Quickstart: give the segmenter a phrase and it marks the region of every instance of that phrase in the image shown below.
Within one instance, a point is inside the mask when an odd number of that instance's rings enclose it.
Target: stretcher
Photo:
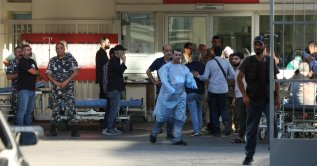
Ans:
[[[9,87],[3,87],[5,88],[0,88],[0,111],[4,113],[3,114],[7,117],[13,116],[14,115],[10,115],[9,112],[11,104],[10,101],[10,96],[8,95],[11,95],[11,88]]]
[[[277,130],[277,138],[281,138],[283,135],[284,130],[285,126],[285,122],[284,117],[285,119],[285,114],[283,112],[279,111],[276,112]],[[263,113],[261,116],[260,122],[259,125],[258,136],[260,140],[263,140],[267,134],[267,122],[265,114]]]
[[[290,138],[304,137],[313,138],[315,134],[316,136],[317,130],[317,119],[316,115],[317,111],[317,106],[315,105],[299,105],[287,104],[287,103],[283,105],[285,114],[289,115],[287,119],[284,120],[288,123],[286,123],[286,131],[288,134]]]
[[[90,99],[86,100],[75,100],[75,108],[77,112],[77,119],[80,120],[98,120],[100,121],[104,119],[104,116],[105,112],[98,112],[97,110],[100,108],[106,108],[107,104],[107,100],[105,99]],[[119,112],[118,111],[117,122],[122,122],[122,130],[124,131],[128,131],[132,130],[132,124],[130,116],[131,111],[139,111],[144,112],[143,99],[131,99],[129,100],[121,100],[120,104],[121,108]]]

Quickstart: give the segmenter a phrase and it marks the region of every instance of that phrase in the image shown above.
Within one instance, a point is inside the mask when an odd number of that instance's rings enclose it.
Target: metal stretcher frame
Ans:
[[[303,134],[309,133],[311,137],[317,133],[317,119],[316,115],[317,111],[317,106],[315,105],[303,105],[283,104],[283,109],[285,113],[291,116],[290,120],[286,122],[286,127],[287,125],[286,132],[290,134],[290,138],[294,138],[295,137],[295,133],[305,133]]]
[[[106,108],[107,104],[107,100],[105,99],[96,99],[92,100],[75,100],[75,107],[77,110],[77,119],[80,120],[103,120],[105,112],[99,112],[95,111],[95,109],[104,108]],[[117,122],[122,122],[122,130],[124,131],[128,131],[132,130],[132,124],[129,112],[133,111],[137,111],[146,112],[142,109],[144,108],[143,103],[143,99],[132,99],[128,100],[121,100],[121,108],[125,109],[125,110],[124,114],[120,114],[120,110],[116,119]],[[81,111],[78,109],[90,109],[87,111]],[[62,116],[62,119],[66,119],[66,116]],[[133,110],[130,109],[133,108]]]
[[[7,97],[10,96],[12,94],[11,89],[10,87],[6,87],[4,88],[0,88],[0,96],[4,96],[4,98],[0,98],[0,109],[1,111],[3,107],[6,110],[9,110],[11,105],[10,98]],[[41,116],[44,112],[44,110],[43,95],[44,93],[40,90],[36,90],[35,93],[35,95],[40,97],[40,104]],[[8,117],[13,115],[6,114],[5,116]],[[8,112],[10,111],[6,111]]]

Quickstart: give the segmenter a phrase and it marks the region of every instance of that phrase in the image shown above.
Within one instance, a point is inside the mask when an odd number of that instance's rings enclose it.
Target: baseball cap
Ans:
[[[261,36],[256,36],[254,39],[253,43],[258,42],[259,42],[264,45],[264,40],[265,40],[264,36],[259,35]]]
[[[113,48],[116,50],[124,50],[122,51],[128,50],[121,45],[117,45]]]

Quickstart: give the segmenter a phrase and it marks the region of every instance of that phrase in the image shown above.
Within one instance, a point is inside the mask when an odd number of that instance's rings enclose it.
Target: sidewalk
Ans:
[[[227,166],[241,165],[244,155],[244,144],[234,144],[230,142],[236,137],[236,133],[229,136],[215,137],[205,132],[203,136],[199,136],[195,137],[191,136],[191,126],[188,124],[185,125],[184,134],[184,140],[189,144],[186,146],[176,146],[171,144],[169,140],[165,139],[165,132],[159,135],[156,145],[149,142],[149,134],[153,123],[142,123],[138,122],[133,123],[134,129],[119,136],[106,136],[101,134],[101,125],[97,122],[80,122],[81,129],[81,138],[72,138],[69,131],[59,132],[59,137],[44,137],[36,146],[28,147],[23,147],[22,151],[32,166],[39,166],[44,164],[49,166],[58,165],[71,165],[82,166],[86,165],[101,166],[107,165],[142,166],[162,165],[175,166],[203,166],[208,165]],[[267,141],[259,141],[254,159],[253,165],[265,166],[269,165],[269,152],[267,148]],[[47,133],[49,124],[48,122],[35,122],[42,125]],[[90,130],[84,129],[90,127]]]

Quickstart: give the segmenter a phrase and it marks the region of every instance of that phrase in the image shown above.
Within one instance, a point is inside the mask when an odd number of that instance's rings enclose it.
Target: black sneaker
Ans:
[[[245,165],[251,165],[254,160],[253,157],[247,157],[249,156],[245,157],[245,158],[242,164]]]
[[[152,143],[156,143],[156,137],[151,134],[150,135],[150,142]]]
[[[167,134],[166,139],[173,139],[175,137],[172,135],[168,135]]]
[[[188,144],[182,140],[181,141],[175,142],[174,141],[173,145],[182,145],[186,146]]]

